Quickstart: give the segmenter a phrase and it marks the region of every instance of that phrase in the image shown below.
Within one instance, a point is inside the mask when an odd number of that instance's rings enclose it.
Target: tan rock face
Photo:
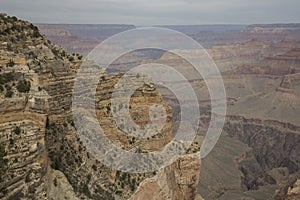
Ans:
[[[16,199],[20,198],[31,199],[44,199],[46,192],[44,178],[47,171],[48,162],[47,153],[45,145],[45,138],[46,110],[44,106],[38,106],[28,103],[30,98],[34,99],[38,92],[31,88],[32,76],[35,72],[29,69],[26,63],[29,59],[30,47],[24,47],[26,44],[37,45],[46,41],[40,36],[36,28],[31,24],[27,22],[18,21],[14,18],[0,16],[0,23],[2,28],[0,39],[2,45],[0,47],[1,56],[0,60],[1,66],[0,76],[1,76],[0,87],[5,89],[0,90],[0,101],[1,106],[0,111],[1,115],[0,122],[0,144],[4,146],[5,154],[3,165],[0,171],[1,178],[0,183],[0,198],[7,198]],[[22,28],[25,32],[18,33]],[[47,94],[44,99],[47,101]]]
[[[70,108],[71,102],[71,95],[74,76],[71,69],[73,68],[60,60],[56,61],[50,61],[47,68],[41,72],[41,76],[40,81],[50,97],[47,101],[49,106],[48,113],[47,128],[45,138],[51,167],[55,169],[63,172],[74,189],[74,191],[80,198],[107,199],[128,199],[138,187],[141,182],[153,176],[153,173],[139,174],[130,174],[113,170],[97,161],[93,156],[87,152],[86,148],[81,142],[75,129]],[[152,137],[141,139],[130,137],[121,131],[113,121],[112,114],[113,109],[119,109],[111,107],[110,100],[114,86],[118,81],[122,74],[116,74],[111,76],[107,75],[101,78],[97,89],[96,98],[96,112],[100,123],[107,137],[117,145],[127,150],[147,152],[158,150],[164,146],[172,139],[171,128],[171,109],[165,105],[162,104],[162,100],[154,85],[146,84],[142,87],[136,90],[130,101],[130,113],[134,121],[140,125],[145,125],[149,123],[149,109],[152,105],[159,104],[165,107],[167,113],[167,117],[165,125],[159,133]],[[169,170],[173,177],[186,176],[187,170],[183,173],[170,169]],[[187,186],[186,180],[177,180],[178,184],[183,190],[187,190]],[[168,180],[168,184],[174,184],[175,179]],[[79,88],[83,93],[87,88]],[[38,107],[43,104],[34,104]],[[160,120],[158,115],[156,120]],[[187,165],[184,161],[183,166]],[[53,193],[50,191],[49,196]],[[199,172],[197,170],[196,177]],[[168,179],[169,173],[166,177]],[[195,192],[190,194],[194,195]]]
[[[201,197],[202,196],[198,194],[195,198],[195,200],[205,200]]]
[[[149,108],[153,105],[163,105],[167,112],[167,117],[166,122],[162,130],[154,136],[149,138],[141,139],[132,137],[120,130],[116,124],[112,123],[113,119],[112,115],[112,111],[121,108],[111,108],[111,103],[110,99],[115,85],[123,74],[118,74],[115,76],[105,76],[105,80],[101,81],[97,89],[97,94],[96,99],[97,105],[96,109],[97,114],[100,124],[104,131],[106,135],[110,140],[126,149],[138,148],[142,151],[150,152],[152,151],[156,151],[163,147],[170,142],[172,138],[171,127],[172,112],[170,108],[162,103],[161,97],[156,90],[154,84],[152,87],[145,85],[144,87],[137,89],[130,99],[129,108],[130,115],[134,122],[140,126],[145,126],[151,122],[149,115]],[[153,120],[163,120],[159,118],[161,116],[156,116],[157,118]]]
[[[1,166],[0,175],[0,198],[17,199],[21,198],[26,199],[47,199],[47,197],[54,190],[48,191],[48,180],[51,167],[48,165],[52,163],[48,156],[49,144],[46,138],[46,133],[52,120],[58,121],[63,124],[65,115],[71,104],[71,92],[74,76],[74,72],[70,65],[69,59],[64,50],[49,43],[45,38],[40,35],[38,30],[35,26],[28,22],[24,22],[11,17],[7,17],[0,15],[0,21],[1,31],[0,38],[0,50],[1,54],[0,61],[0,115],[1,113],[0,124]],[[76,66],[76,58],[71,66]],[[69,184],[67,180],[64,184]]]
[[[299,144],[299,125],[298,115],[299,105],[299,98],[295,96],[299,90],[299,42],[293,40],[289,41],[290,36],[284,37],[285,31],[275,28],[254,27],[246,32],[252,36],[243,42],[226,41],[227,45],[220,45],[212,47],[208,51],[220,69],[225,74],[224,79],[228,97],[232,106],[229,110],[232,116],[228,116],[228,122],[225,129],[232,138],[238,139],[253,150],[247,150],[243,156],[238,158],[238,162],[243,162],[244,172],[227,170],[240,163],[235,163],[236,158],[233,159],[234,163],[224,170],[224,165],[228,164],[224,159],[226,153],[231,154],[230,149],[234,152],[239,144],[223,152],[224,148],[219,151],[220,173],[224,182],[216,181],[215,189],[211,186],[211,190],[216,190],[217,194],[207,198],[227,197],[225,193],[235,189],[244,191],[246,187],[257,189],[257,185],[264,184],[263,176],[258,179],[258,173],[265,173],[268,183],[280,182],[287,177],[286,168],[293,172],[299,171]],[[77,140],[76,133],[69,122],[65,128],[63,123],[68,116],[59,116],[63,107],[54,103],[60,100],[64,102],[64,108],[68,107],[68,97],[63,94],[70,94],[67,84],[72,82],[72,76],[66,72],[63,76],[63,67],[61,67],[61,75],[56,78],[45,72],[48,76],[43,76],[45,86],[49,86],[49,91],[54,98],[51,102],[51,112],[58,115],[52,115],[50,121],[59,124],[52,129],[58,129],[57,133],[48,140],[50,152],[60,152],[51,157],[51,161],[59,161],[64,164],[58,168],[68,175],[74,187],[83,188],[78,181],[88,182],[86,174],[92,174],[92,183],[87,184],[92,194],[103,192],[113,193],[120,199],[130,197],[138,184],[133,184],[137,178],[138,183],[142,181],[146,189],[139,188],[137,198],[143,199],[160,198],[165,199],[175,197],[170,188],[178,188],[175,183],[175,169],[173,164],[173,169],[167,168],[158,173],[159,178],[147,179],[153,175],[136,176],[114,171],[87,158],[84,148],[79,154],[79,149],[83,148]],[[117,77],[110,77],[99,86],[99,108],[97,112],[99,118],[106,129],[108,137],[117,144],[128,150],[132,147],[143,146],[143,150],[150,151],[157,149],[165,144],[169,139],[162,133],[157,141],[153,138],[149,139],[149,143],[139,140],[134,140],[118,130],[114,123],[110,123],[109,100],[113,83],[117,81]],[[143,110],[147,111],[150,104],[144,103],[150,99],[154,102],[157,98],[147,98],[143,94],[132,99],[132,116],[138,124],[147,124],[149,118]],[[181,59],[165,54],[159,59],[162,63],[185,69],[186,63]],[[237,180],[229,184],[230,174],[237,174]],[[201,93],[203,102],[210,99],[208,93]],[[201,87],[205,84],[195,80],[196,87]],[[91,186],[100,180],[101,184],[98,188]],[[53,62],[52,66],[61,66],[60,62]],[[95,164],[98,169],[94,171],[89,169]],[[286,169],[277,168],[273,171],[269,168],[282,166]],[[227,199],[240,199],[242,196],[235,196]],[[64,150],[59,149],[67,147],[69,150],[61,154]],[[75,165],[70,158],[79,160]],[[209,167],[214,167],[217,162],[213,162]],[[243,113],[247,118],[237,116]],[[234,146],[228,140],[228,147]],[[203,120],[204,124],[208,122],[209,118]],[[254,190],[249,192],[258,193],[262,192]],[[268,168],[262,172],[261,167]],[[290,74],[290,66],[294,68]],[[64,76],[70,76],[68,81]],[[129,184],[135,185],[130,189]],[[192,74],[192,70],[186,73]],[[215,170],[211,177],[215,176]],[[300,199],[297,195],[294,199]],[[62,90],[62,94],[57,94]]]
[[[293,187],[289,187],[287,195],[287,198],[285,199],[290,200],[296,200],[300,198],[300,181],[299,179],[294,183]]]
[[[49,194],[47,198],[50,200],[78,200],[78,199],[72,187],[69,183],[67,179],[63,173],[59,171],[51,169],[48,174],[49,174],[47,188],[47,194]]]
[[[183,156],[171,165],[165,168],[160,170],[157,175],[152,178],[148,179],[141,183],[137,190],[132,197],[131,200],[145,200],[143,199],[152,200],[187,200],[194,199],[197,195],[196,189],[198,184],[200,173],[200,159],[198,154],[191,154]]]

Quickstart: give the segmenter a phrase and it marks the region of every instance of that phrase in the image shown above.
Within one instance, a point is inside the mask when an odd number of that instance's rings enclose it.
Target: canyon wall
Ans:
[[[37,27],[28,22],[21,21],[14,17],[1,15],[0,28],[1,35],[0,80],[0,116],[0,163],[0,199],[101,199],[129,199],[135,192],[141,183],[155,176],[158,172],[139,174],[132,174],[114,170],[98,161],[93,155],[88,152],[77,133],[72,114],[72,96],[74,80],[76,72],[82,61],[83,57],[77,54],[67,54],[65,50],[50,43],[45,37],[41,36]],[[101,80],[97,88],[96,102],[96,112],[107,137],[126,150],[149,152],[158,150],[172,140],[172,110],[162,103],[162,99],[153,84],[146,84],[137,90],[131,99],[130,106],[131,115],[137,124],[142,125],[149,123],[148,109],[151,105],[160,104],[165,107],[167,114],[167,120],[162,130],[155,136],[143,139],[136,139],[123,133],[112,120],[112,108],[109,102],[114,85],[123,74],[106,74]],[[174,180],[165,175],[166,184],[176,185],[179,189],[177,196],[191,198],[195,195],[195,187],[199,174],[200,160],[192,160],[190,156],[186,156],[162,171],[168,171],[168,175],[173,173]],[[187,172],[191,161],[195,164],[193,174]],[[79,88],[83,93],[86,88]],[[68,32],[62,32],[64,36]]]

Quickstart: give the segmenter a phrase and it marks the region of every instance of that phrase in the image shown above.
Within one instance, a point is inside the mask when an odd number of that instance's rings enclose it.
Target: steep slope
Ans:
[[[45,64],[46,58],[40,56],[50,57],[46,59],[54,58],[52,51],[47,47],[48,43],[40,35],[37,29],[31,23],[20,21],[15,18],[1,15],[0,21],[1,43],[1,73],[1,79],[1,112],[0,124],[1,134],[1,143],[5,148],[6,154],[5,158],[6,162],[5,173],[1,172],[0,197],[6,196],[9,199],[17,199],[21,197],[28,198],[33,198],[36,194],[37,198],[43,199],[46,193],[43,180],[47,171],[48,162],[44,136],[45,136],[46,113],[48,112],[48,102],[49,96],[45,90],[41,86],[39,78],[35,71],[45,69]],[[37,54],[38,51],[42,53]]]
[[[157,172],[142,174],[130,174],[114,170],[104,165],[93,157],[80,140],[74,124],[71,108],[72,94],[74,79],[82,58],[80,55],[69,55],[61,48],[52,44],[40,35],[39,31],[33,24],[4,15],[0,15],[0,52],[0,112],[1,116],[0,121],[0,199],[128,199],[133,195],[141,183],[154,176]],[[149,122],[148,109],[153,103],[161,104],[167,108],[168,112],[167,122],[162,130],[157,136],[141,140],[129,137],[118,128],[112,121],[110,102],[110,98],[114,85],[123,74],[119,74],[103,76],[98,86],[96,98],[96,112],[108,138],[125,149],[148,151],[158,150],[172,139],[171,125],[172,117],[172,110],[162,103],[162,98],[153,86],[145,85],[136,91],[131,100],[131,116],[137,115],[136,123],[145,124]],[[194,190],[199,176],[199,171],[195,170],[192,178],[193,182],[192,186],[174,179],[168,180],[168,184],[182,186],[181,196],[190,195],[191,198],[196,195],[194,191],[191,195],[189,191]],[[168,171],[176,175],[179,180],[187,175],[187,169],[174,164],[168,167]],[[191,159],[187,156],[182,158],[180,162],[186,163]],[[200,166],[200,161],[195,159],[195,169]],[[85,88],[79,88],[84,92]],[[140,110],[146,111],[140,114]]]

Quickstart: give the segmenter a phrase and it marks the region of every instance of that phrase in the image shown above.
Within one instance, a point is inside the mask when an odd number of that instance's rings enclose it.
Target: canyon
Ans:
[[[39,29],[33,24],[5,15],[0,15],[0,85],[0,199],[157,199],[187,200],[194,199],[299,199],[300,159],[300,61],[299,24],[289,24],[216,27],[173,27],[174,29],[185,32],[199,42],[206,41],[204,46],[221,72],[227,96],[227,117],[222,134],[216,146],[208,156],[200,160],[199,151],[206,132],[211,115],[210,97],[205,81],[197,78],[189,64],[181,58],[168,52],[140,51],[125,55],[113,63],[110,71],[104,72],[97,85],[95,106],[97,118],[101,124],[107,137],[115,144],[126,150],[134,152],[150,152],[159,150],[171,141],[180,118],[180,109],[176,96],[166,89],[154,83],[146,84],[136,90],[130,101],[130,113],[136,124],[145,125],[150,121],[148,111],[153,104],[163,105],[167,112],[167,120],[162,130],[155,136],[141,139],[129,136],[121,130],[113,120],[110,99],[115,85],[127,70],[140,64],[159,63],[168,65],[180,70],[186,75],[197,95],[199,104],[201,113],[200,122],[195,119],[189,119],[198,133],[190,148],[185,154],[169,166],[150,173],[127,173],[113,169],[99,161],[85,146],[77,132],[77,128],[72,115],[72,95],[76,74],[85,58],[81,54],[86,55],[101,41],[113,34],[134,28],[130,25],[52,25],[38,24]],[[83,93],[88,87],[76,88]],[[181,87],[181,82],[174,82],[175,86]],[[198,55],[191,50],[190,55]],[[88,34],[86,30],[95,30]]]
[[[37,28],[29,22],[25,22],[9,16],[1,15],[1,83],[3,87],[1,92],[1,168],[0,199],[127,199],[131,197],[139,184],[151,177],[161,176],[157,172],[140,174],[132,174],[114,170],[98,161],[88,152],[77,134],[71,111],[72,92],[76,71],[83,59],[77,54],[69,54],[63,49],[47,41],[47,39],[41,36]],[[111,124],[111,110],[109,99],[114,85],[122,74],[102,77],[103,82],[99,84],[97,99],[97,114],[109,138],[126,149],[149,151],[155,151],[171,140],[171,110],[168,111],[168,121],[162,131],[155,137],[142,141],[127,137],[122,131],[118,131],[116,124]],[[166,170],[176,176],[177,181],[165,175],[167,181],[172,184],[173,188],[164,187],[164,191],[169,190],[170,194],[174,188],[182,188],[180,193],[176,194],[176,198],[187,199],[186,194],[190,189],[190,184],[197,185],[199,174],[200,160],[194,154],[195,169],[193,177],[188,181],[184,182],[180,181],[182,176],[188,176],[189,169],[181,168],[175,163]],[[132,115],[140,110],[148,110],[149,106],[154,103],[162,104],[161,99],[155,88],[147,86],[136,91],[136,95],[132,98]],[[148,119],[146,114],[138,113],[137,123],[147,123]],[[188,162],[192,159],[187,156],[178,161],[182,163]],[[133,198],[138,198],[145,195],[137,192]],[[194,188],[192,196],[196,193]]]

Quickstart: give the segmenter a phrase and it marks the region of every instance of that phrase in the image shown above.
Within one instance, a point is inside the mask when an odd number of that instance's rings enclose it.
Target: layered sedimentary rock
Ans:
[[[0,56],[0,135],[0,199],[77,199],[164,199],[201,199],[200,195],[196,195],[196,184],[199,179],[200,161],[195,153],[199,150],[200,141],[194,142],[186,155],[167,167],[155,172],[140,174],[131,174],[114,170],[103,164],[90,154],[80,139],[74,123],[71,108],[74,78],[83,58],[79,54],[69,55],[62,49],[49,43],[32,24],[1,15],[0,28],[1,33]],[[299,98],[299,44],[289,30],[276,27],[254,27],[249,29],[247,35],[256,38],[226,45],[212,47],[208,50],[223,74],[228,103],[228,115],[223,134],[212,155],[202,162],[202,176],[204,180],[200,188],[202,196],[209,199],[237,199],[298,198],[299,160]],[[128,151],[137,152],[150,152],[159,150],[172,140],[171,121],[175,122],[180,119],[179,110],[174,104],[178,103],[170,93],[163,93],[174,109],[166,106],[153,83],[148,83],[137,89],[130,99],[130,115],[136,124],[144,126],[150,123],[149,108],[156,104],[162,105],[167,112],[167,122],[161,131],[156,136],[140,139],[129,136],[118,127],[112,117],[112,113],[124,107],[111,107],[110,100],[114,86],[124,74],[116,73],[100,77],[96,97],[96,114],[107,137],[117,145]],[[194,88],[198,90],[199,102],[189,102],[200,104],[201,110],[200,125],[196,123],[197,119],[191,119],[193,125],[200,129],[200,134],[206,130],[210,119],[209,96],[205,83],[196,76],[183,59],[167,53],[153,53],[149,58],[140,53],[136,53],[136,57],[143,57],[141,62],[129,56],[115,65],[112,71],[121,71],[141,63],[156,62],[175,66],[187,75]],[[57,28],[61,38],[70,37],[68,31]],[[89,87],[83,87],[78,90],[83,93]],[[260,41],[275,33],[275,37]],[[287,34],[283,41],[277,39]],[[131,75],[135,78],[141,75]],[[153,119],[161,120],[158,116]],[[191,51],[191,55],[198,55]]]
[[[1,192],[1,197],[6,197],[11,199],[23,197],[24,198],[38,198],[43,199],[46,194],[44,178],[47,172],[48,162],[47,153],[45,145],[45,131],[48,97],[47,92],[42,89],[38,89],[40,83],[33,68],[29,67],[29,62],[33,61],[34,54],[34,50],[38,48],[47,48],[37,29],[31,24],[27,22],[19,21],[15,18],[1,16],[1,80],[1,116],[0,121],[1,125],[1,143],[5,148],[5,167],[2,168],[0,188]]]
[[[141,183],[137,190],[131,198],[131,200],[137,200],[148,199],[159,200],[163,199],[174,200],[186,200],[195,199],[197,195],[197,187],[199,179],[200,163],[200,158],[198,154],[189,154],[184,156],[171,165],[165,168],[160,170],[157,175],[149,179],[147,179]]]
[[[158,172],[152,172],[141,174],[132,174],[114,170],[98,161],[87,150],[80,139],[73,120],[71,107],[72,103],[72,93],[76,72],[81,63],[82,57],[78,55],[69,55],[61,48],[51,44],[40,34],[37,28],[28,22],[24,22],[12,17],[1,15],[0,28],[1,33],[0,86],[0,111],[1,115],[0,122],[0,157],[1,166],[0,171],[0,198],[7,199],[74,199],[78,198],[85,199],[129,199],[141,183],[154,176]],[[146,84],[136,90],[130,101],[130,113],[135,123],[142,126],[148,124],[150,120],[148,112],[151,106],[157,104],[164,106],[167,112],[166,122],[162,130],[155,136],[143,139],[135,139],[135,137],[129,137],[118,128],[116,124],[112,122],[112,112],[115,108],[110,107],[110,100],[114,85],[123,74],[107,75],[101,78],[98,86],[96,98],[96,108],[97,116],[105,131],[106,136],[116,144],[127,150],[144,152],[157,151],[168,143],[172,138],[171,126],[172,112],[170,108],[162,103],[162,99],[153,84]],[[193,174],[187,173],[191,159],[188,155],[165,170],[175,174],[176,180],[166,180],[170,184],[177,185],[182,195],[191,197],[195,195],[195,187],[199,174],[200,161],[193,161],[195,169]],[[83,93],[86,88],[79,88]],[[156,120],[160,120],[159,115]],[[192,180],[192,185],[188,182]]]
[[[222,135],[212,153],[205,158],[202,162],[199,190],[200,194],[205,198],[212,199],[233,199],[238,198],[261,199],[283,199],[287,196],[288,188],[292,186],[297,178],[300,176],[299,171],[299,127],[294,124],[281,122],[273,120],[250,119],[240,116],[228,116],[224,128]],[[219,179],[213,178],[217,175]]]

